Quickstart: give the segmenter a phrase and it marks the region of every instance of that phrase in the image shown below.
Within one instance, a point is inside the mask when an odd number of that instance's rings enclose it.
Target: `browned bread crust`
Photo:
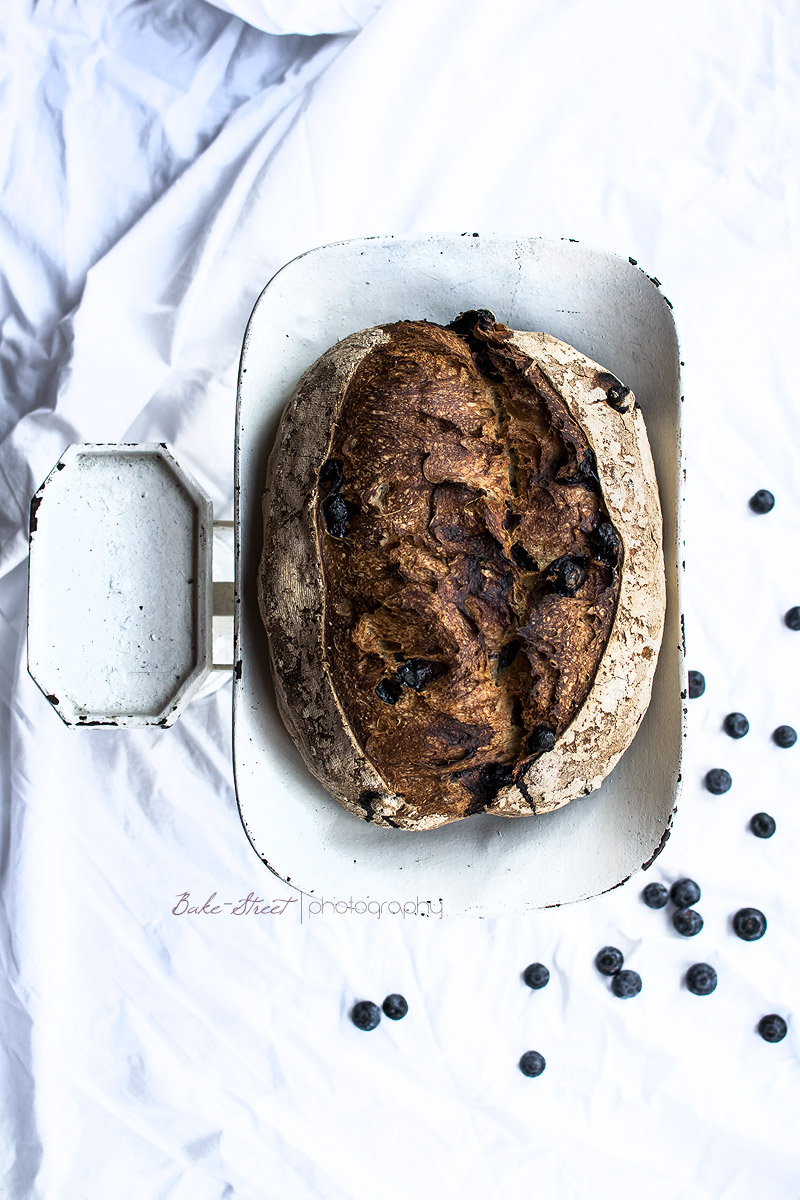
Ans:
[[[270,463],[264,507],[266,540],[258,588],[282,716],[312,771],[355,815],[404,828],[430,828],[483,810],[510,816],[547,811],[597,787],[631,740],[648,702],[663,623],[664,591],[659,499],[643,422],[632,395],[614,376],[548,335],[513,332],[480,311],[464,315],[447,328],[423,322],[402,322],[354,334],[327,352],[307,372],[287,406]]]

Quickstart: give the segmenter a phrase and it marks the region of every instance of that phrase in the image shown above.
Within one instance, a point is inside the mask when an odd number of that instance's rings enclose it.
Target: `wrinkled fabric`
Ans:
[[[346,34],[358,32],[380,6],[381,0],[349,0],[345,3],[338,3],[334,0],[256,0],[213,0],[215,6],[240,18],[257,29],[274,34],[289,34],[296,33],[310,35],[326,33]]]
[[[800,516],[800,412],[795,381],[800,31],[786,0],[650,7],[614,0],[607,5],[403,0],[342,4],[180,0],[52,0],[6,7],[1,16],[4,121],[0,122],[0,721],[2,817],[0,1180],[11,1200],[251,1200],[381,1200],[644,1195],[659,1200],[796,1200],[800,1165],[794,1118],[800,1104],[798,921],[795,879],[800,749],[779,750],[770,739],[777,724],[800,725],[796,685],[800,639],[781,618],[800,598],[796,545]],[[335,912],[300,916],[296,892],[270,874],[249,847],[235,803],[229,683],[193,702],[172,730],[76,730],[63,726],[24,669],[29,499],[70,442],[165,441],[211,496],[217,517],[231,517],[236,371],[245,325],[258,293],[284,262],[317,245],[350,237],[435,230],[571,237],[635,258],[670,297],[682,345],[686,490],[681,553],[688,667],[704,671],[708,687],[689,707],[683,791],[671,839],[650,869],[594,901],[517,918],[471,921]],[[702,885],[703,932],[686,940],[639,900],[644,883],[689,875]],[[348,1022],[353,1001],[405,994],[410,1014],[367,1035]],[[610,943],[644,979],[640,997],[617,1001],[592,959]],[[763,908],[770,925],[763,940],[747,945],[732,934],[729,917],[743,904]],[[692,997],[680,981],[694,961],[713,963],[720,985],[710,998]],[[790,1033],[778,1046],[761,1041],[754,1027],[770,1011],[786,1017]],[[549,986],[532,993],[519,977],[533,960],[550,966]],[[712,797],[701,781],[717,765],[731,771],[731,792]],[[736,743],[721,730],[726,712],[745,712],[751,732]],[[531,1048],[548,1060],[543,1076],[526,1080],[515,1064]],[[747,822],[764,809],[778,822],[773,839],[755,839]],[[755,517],[746,501],[761,486],[776,494],[773,513]],[[412,900],[392,876],[381,900]]]

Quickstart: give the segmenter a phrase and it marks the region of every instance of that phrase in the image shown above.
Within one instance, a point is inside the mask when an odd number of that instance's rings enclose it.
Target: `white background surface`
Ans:
[[[782,626],[782,613],[800,602],[797,329],[800,26],[791,0],[666,5],[385,0],[383,5],[230,0],[224,11],[197,0],[52,0],[32,6],[16,0],[3,9],[0,234],[0,664],[2,668],[2,1186],[7,1197],[52,1200],[373,1200],[646,1196],[660,1200],[796,1200],[800,1196],[797,882],[799,748],[781,752],[769,741],[776,724],[799,725],[800,636]],[[231,516],[235,370],[246,319],[263,284],[289,258],[322,242],[374,233],[465,229],[572,237],[637,258],[672,300],[683,348],[687,469],[686,586],[688,665],[706,673],[706,696],[690,703],[686,782],[673,837],[650,871],[595,902],[523,918],[477,922],[345,914],[232,916],[240,897],[290,900],[256,859],[241,830],[232,785],[229,688],[193,704],[173,731],[73,731],[63,728],[24,670],[28,499],[70,441],[166,440],[213,498],[217,517]],[[644,882],[689,874],[703,886],[704,931],[689,942],[638,900]],[[591,963],[605,943],[618,945],[645,982],[638,999],[617,1001]],[[409,1017],[364,1035],[348,1023],[351,1002],[394,991],[408,996]],[[764,909],[770,925],[763,941],[747,945],[730,933],[729,915],[746,903]],[[680,983],[691,961],[713,962],[721,979],[713,997],[693,998]],[[218,915],[172,915],[178,895],[201,904],[213,893],[231,906]],[[788,1018],[788,1038],[771,1047],[753,1029],[766,1011]],[[524,988],[519,973],[535,959],[550,965],[552,982],[540,993]],[[731,770],[732,791],[714,798],[701,785],[709,766]],[[720,731],[727,711],[745,711],[752,730],[736,744]],[[746,822],[763,808],[779,823],[771,841],[755,840]],[[548,1058],[540,1079],[523,1079],[515,1062],[529,1048]],[[746,500],[760,486],[775,491],[774,513],[755,518]],[[411,900],[393,878],[381,900]]]

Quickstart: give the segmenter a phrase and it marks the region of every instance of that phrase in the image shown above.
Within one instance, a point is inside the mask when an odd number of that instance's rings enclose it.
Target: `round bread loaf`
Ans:
[[[648,705],[663,628],[665,595],[659,496],[643,418],[631,391],[607,370],[548,334],[509,330],[485,309],[463,314],[447,327],[425,322],[398,322],[354,333],[327,351],[303,375],[284,412],[269,463],[264,500],[264,548],[259,574],[259,598],[281,716],[311,772],[350,812],[377,825],[426,830],[480,812],[515,817],[547,812],[597,788],[630,743]]]

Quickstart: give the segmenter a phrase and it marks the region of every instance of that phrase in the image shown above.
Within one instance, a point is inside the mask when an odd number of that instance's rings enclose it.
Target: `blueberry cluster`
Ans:
[[[644,889],[643,899],[648,908],[664,908],[669,900],[676,907],[672,917],[672,925],[681,936],[695,936],[703,927],[703,918],[693,907],[700,899],[701,889],[693,879],[683,878],[673,883],[669,891],[663,884],[651,883]]]
[[[703,927],[703,919],[693,907],[701,898],[701,889],[693,879],[681,878],[668,889],[664,884],[655,882],[648,884],[641,894],[646,906],[652,909],[663,909],[670,900],[675,906],[672,921],[674,928],[684,936],[695,936]],[[744,907],[736,912],[732,919],[732,929],[744,941],[756,941],[763,937],[767,928],[767,919],[762,911],[753,907]],[[687,970],[684,981],[688,990],[698,996],[709,996],[717,987],[718,977],[715,968],[707,963],[695,963]],[[623,957],[620,951],[612,947],[605,947],[596,957],[596,966],[601,973],[618,977],[632,972],[621,972]],[[786,1036],[787,1029],[786,1022],[778,1014],[770,1014],[759,1021],[758,1031],[765,1040],[777,1042]],[[762,813],[752,818],[751,827],[758,836],[769,837],[776,825],[770,816]],[[626,996],[637,992],[625,992]]]
[[[598,952],[595,958],[595,965],[600,973],[611,978],[611,990],[614,995],[620,998],[631,998],[639,994],[642,989],[642,979],[638,973],[629,969],[623,969],[624,957],[621,951],[615,947],[607,946]]]
[[[364,1031],[374,1030],[379,1024],[381,1020],[381,1008],[371,1001],[359,1001],[353,1007],[350,1014],[352,1023],[358,1028]],[[408,1011],[408,1003],[401,994],[393,993],[386,997],[381,1007],[386,1017],[392,1020],[398,1020],[404,1017]]]

